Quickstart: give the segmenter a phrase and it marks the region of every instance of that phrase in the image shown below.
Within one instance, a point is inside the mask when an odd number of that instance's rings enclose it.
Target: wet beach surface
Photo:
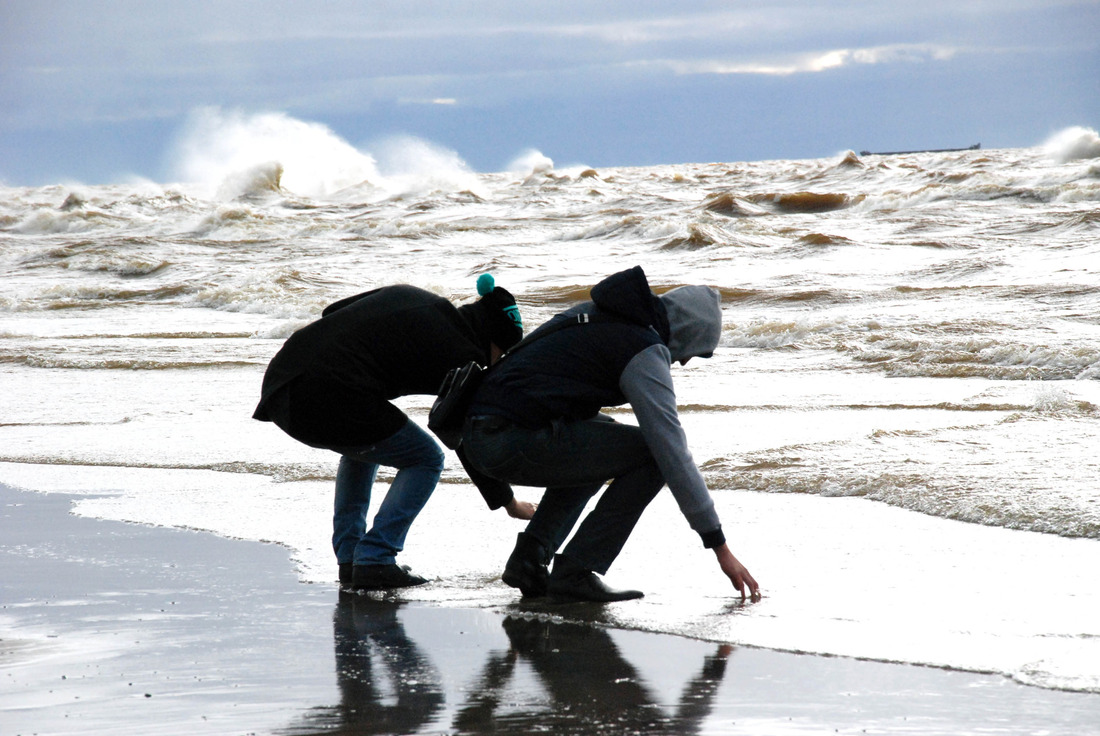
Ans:
[[[519,602],[491,609],[451,607],[402,600],[401,595],[340,594],[335,585],[299,583],[286,548],[273,544],[229,540],[207,533],[77,517],[68,513],[74,496],[17,491],[0,485],[0,679],[0,719],[5,734],[157,734],[574,733],[773,733],[1100,734],[1100,697],[1022,686],[1000,676],[777,652],[606,627],[600,623],[603,607]]]

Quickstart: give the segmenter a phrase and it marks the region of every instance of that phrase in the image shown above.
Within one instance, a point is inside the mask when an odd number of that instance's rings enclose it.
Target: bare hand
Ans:
[[[513,518],[523,520],[530,520],[533,516],[537,508],[537,503],[519,501],[514,497],[505,507],[509,515]]]
[[[748,595],[754,603],[762,599],[759,586],[747,569],[734,556],[725,543],[719,547],[714,548],[715,553],[722,571],[730,580],[733,585],[741,594],[741,601],[745,600]]]

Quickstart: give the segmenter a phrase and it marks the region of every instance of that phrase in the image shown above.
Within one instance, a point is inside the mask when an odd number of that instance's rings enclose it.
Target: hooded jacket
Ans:
[[[473,402],[470,415],[500,415],[531,429],[559,421],[593,418],[602,408],[630,403],[649,448],[687,521],[709,548],[724,543],[720,523],[706,484],[691,454],[679,418],[670,368],[673,360],[684,362],[693,357],[710,357],[721,336],[721,312],[718,292],[706,286],[683,286],[658,297],[651,292],[643,270],[637,267],[605,278],[591,290],[592,300],[564,312],[531,334],[532,344],[499,362],[486,377]],[[556,321],[572,319],[578,313],[605,315],[601,320],[536,337]]]

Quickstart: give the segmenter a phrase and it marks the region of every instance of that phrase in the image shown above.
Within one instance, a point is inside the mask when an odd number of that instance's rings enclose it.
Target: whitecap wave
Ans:
[[[1043,148],[1047,155],[1063,163],[1079,160],[1084,160],[1100,158],[1100,134],[1095,130],[1080,126],[1074,126],[1057,133],[1044,144]]]
[[[217,108],[202,108],[193,112],[173,147],[173,173],[181,181],[216,192],[229,180],[266,164],[269,175],[273,161],[282,168],[281,185],[290,191],[305,196],[318,197],[380,177],[373,157],[355,148],[323,124],[298,120],[283,113],[272,112],[249,114],[238,111],[227,112]],[[221,194],[240,196],[231,187]]]
[[[532,176],[545,175],[553,171],[554,167],[554,161],[536,149],[529,149],[524,151],[509,163],[507,167],[508,172],[521,177],[528,178]]]
[[[477,174],[453,151],[412,136],[395,136],[375,143],[378,156],[357,148],[320,123],[303,121],[278,112],[249,114],[223,111],[217,108],[203,108],[193,112],[173,147],[171,171],[178,180],[199,188],[201,196],[227,201],[273,194],[321,199],[378,199],[388,196],[417,196],[439,191],[470,191],[478,194],[483,190]]]
[[[376,146],[379,167],[382,177],[382,186],[393,195],[422,195],[440,191],[468,191],[480,196],[485,192],[478,176],[456,152],[412,136],[396,136],[383,141]]]
[[[274,161],[259,164],[246,170],[229,174],[223,181],[216,195],[217,200],[226,200],[253,197],[267,193],[278,193],[282,190],[281,185],[281,180],[283,173],[282,165]]]

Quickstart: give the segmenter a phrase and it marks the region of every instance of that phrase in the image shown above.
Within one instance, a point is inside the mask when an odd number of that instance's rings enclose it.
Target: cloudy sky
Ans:
[[[134,175],[165,182],[180,174],[173,153],[198,119],[238,119],[272,113],[320,126],[367,154],[393,136],[413,136],[454,153],[477,171],[500,171],[524,151],[537,150],[559,165],[607,166],[832,156],[847,149],[898,150],[922,148],[1034,146],[1068,126],[1100,127],[1100,0],[768,0],[711,2],[571,1],[363,2],[84,0],[1,0],[0,5],[0,183],[35,185],[68,181],[106,183]]]

